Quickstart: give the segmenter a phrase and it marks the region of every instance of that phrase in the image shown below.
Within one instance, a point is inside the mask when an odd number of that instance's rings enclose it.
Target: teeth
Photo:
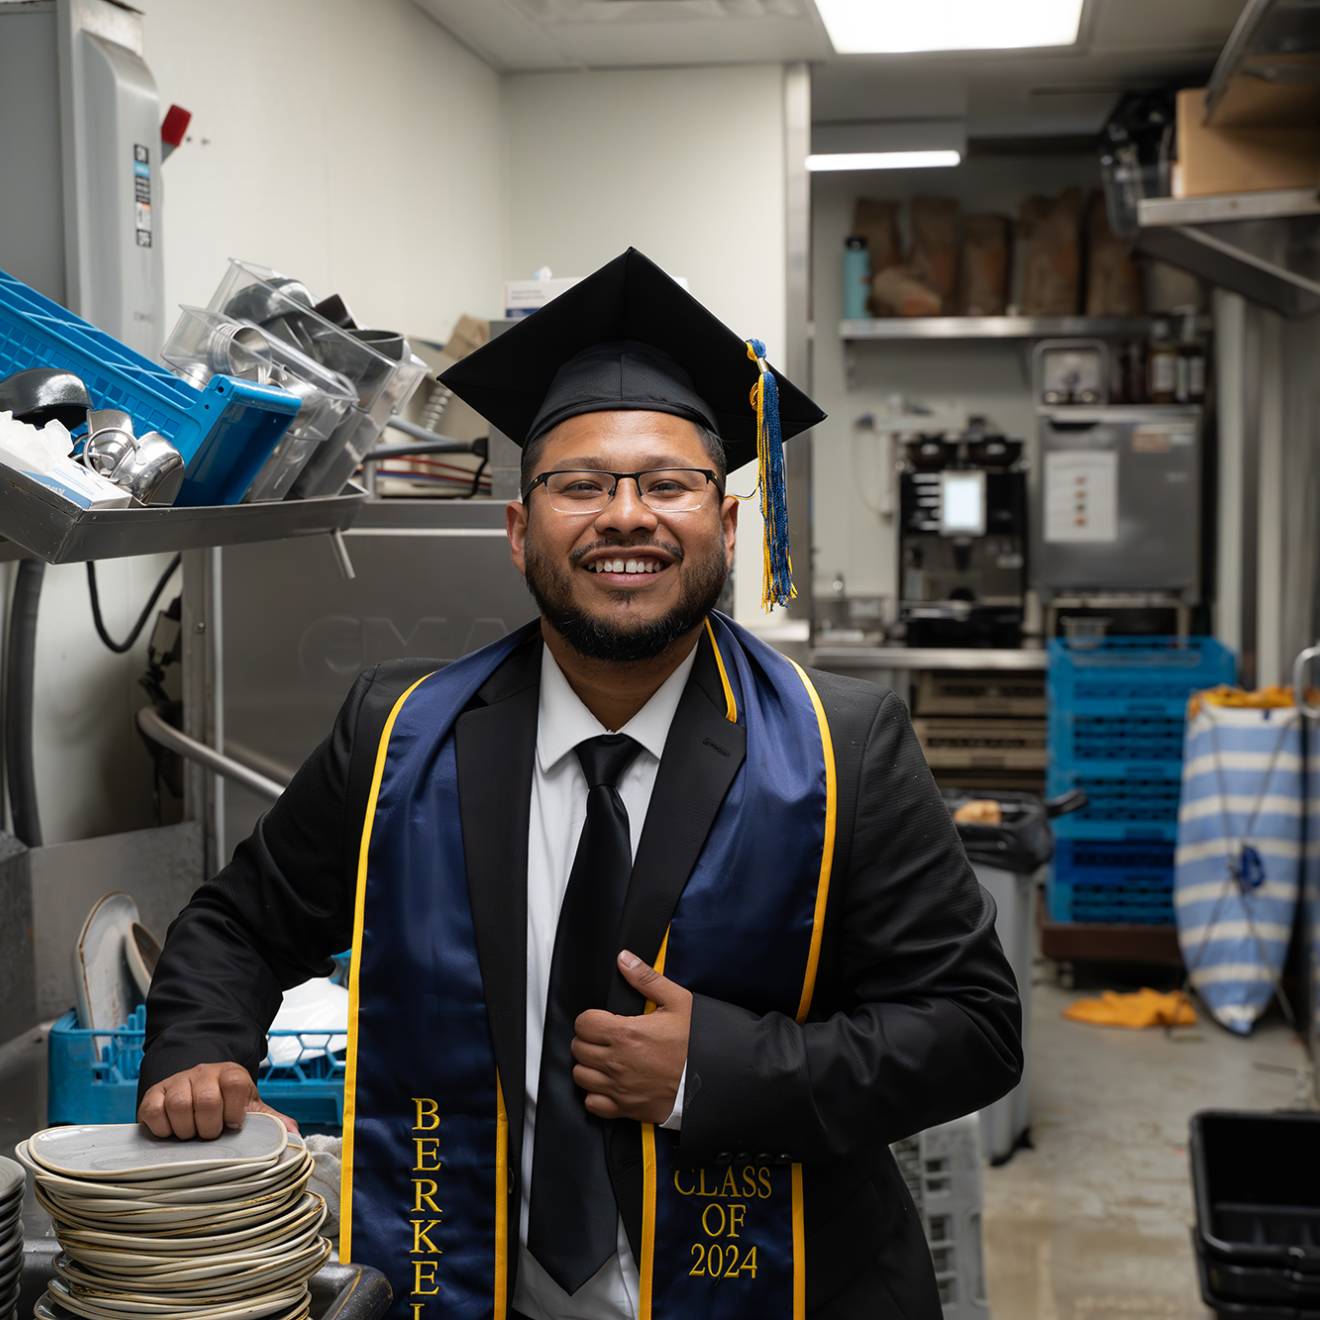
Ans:
[[[651,574],[659,571],[665,566],[657,561],[649,559],[614,559],[595,561],[590,567],[592,571],[599,573]]]

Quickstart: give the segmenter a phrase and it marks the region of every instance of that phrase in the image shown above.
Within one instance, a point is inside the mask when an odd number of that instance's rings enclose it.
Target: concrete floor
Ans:
[[[1073,992],[1040,982],[1033,989],[1031,1150],[1019,1151],[1005,1167],[987,1170],[984,1179],[984,1246],[989,1301],[993,1320],[1203,1320],[1212,1314],[1201,1302],[1189,1235],[1194,1220],[1187,1152],[1188,1119],[1197,1109],[1218,1107],[1266,1109],[1297,1106],[1298,1069],[1305,1064],[1305,1052],[1275,1015],[1243,1041],[1208,1023],[1175,1031],[1101,1028],[1068,1021],[1060,1015],[1069,1002],[1095,992]]]

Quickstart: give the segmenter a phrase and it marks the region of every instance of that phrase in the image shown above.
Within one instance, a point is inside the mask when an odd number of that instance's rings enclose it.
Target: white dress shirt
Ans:
[[[576,695],[547,647],[543,650],[536,750],[530,801],[527,889],[527,933],[526,1104],[523,1140],[518,1275],[512,1308],[535,1320],[636,1320],[639,1273],[620,1220],[616,1252],[576,1294],[569,1296],[546,1273],[527,1249],[533,1165],[534,1136],[544,1021],[557,921],[586,814],[587,783],[574,749],[585,740],[615,731],[605,729]],[[634,739],[642,748],[617,785],[628,815],[632,852],[635,856],[669,729],[695,660],[696,647],[620,732]],[[683,1085],[681,1080],[674,1111],[662,1126],[676,1129],[681,1123]],[[654,950],[634,950],[641,957],[652,957]]]

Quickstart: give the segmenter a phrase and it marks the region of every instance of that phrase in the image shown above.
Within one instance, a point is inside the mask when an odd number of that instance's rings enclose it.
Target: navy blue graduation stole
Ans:
[[[391,1279],[395,1316],[504,1320],[508,1312],[508,1258],[517,1248],[516,1214],[510,1238],[508,1123],[488,1023],[465,872],[453,732],[459,713],[537,623],[418,681],[396,701],[382,732],[363,826],[356,894],[346,1083],[340,1258],[375,1265]],[[805,671],[720,614],[713,614],[701,643],[713,648],[730,721],[745,725],[747,750],[657,951],[636,950],[686,988],[748,1008],[805,1021],[815,984],[834,848],[836,785],[831,733],[818,696]],[[643,1184],[639,1320],[802,1320],[806,1313],[802,1166],[762,1163],[694,1167],[679,1158],[679,1135],[642,1124]],[[431,1051],[417,1052],[419,1020]]]

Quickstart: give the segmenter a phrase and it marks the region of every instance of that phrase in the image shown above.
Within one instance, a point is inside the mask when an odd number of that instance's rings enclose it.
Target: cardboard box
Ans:
[[[1177,96],[1177,140],[1179,163],[1176,173],[1175,196],[1192,197],[1320,186],[1320,133],[1312,126],[1205,126],[1203,122],[1205,89],[1184,89]]]

